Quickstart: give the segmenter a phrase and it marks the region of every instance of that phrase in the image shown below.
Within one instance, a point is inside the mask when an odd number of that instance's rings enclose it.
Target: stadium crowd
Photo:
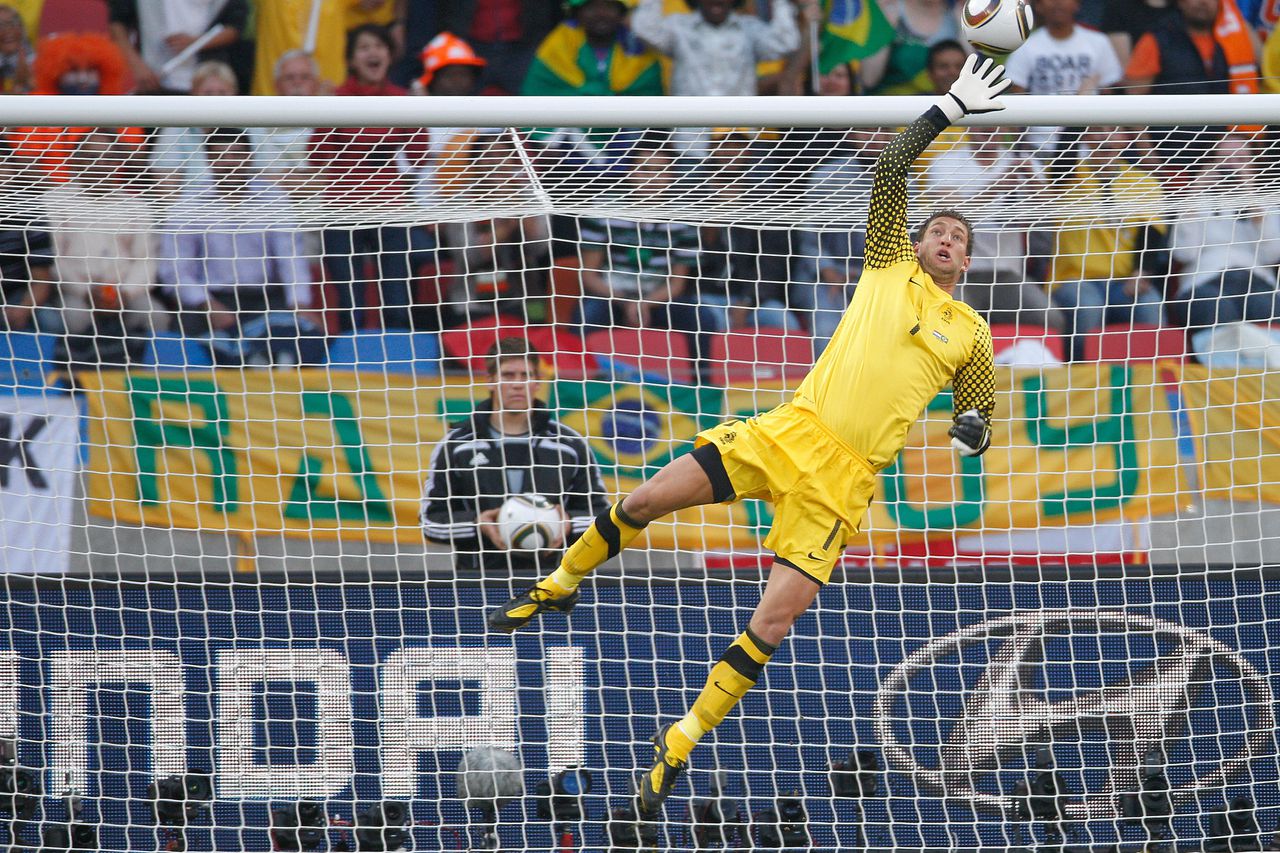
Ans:
[[[6,329],[54,333],[73,364],[124,364],[140,360],[152,333],[170,331],[207,341],[218,364],[283,358],[323,362],[330,337],[367,329],[436,330],[508,320],[552,325],[568,340],[619,327],[669,329],[684,335],[698,376],[711,382],[714,335],[752,327],[812,338],[818,352],[830,336],[861,271],[861,233],[781,224],[766,228],[565,217],[326,229],[316,233],[291,226],[291,204],[303,197],[462,192],[468,153],[514,146],[511,136],[481,129],[11,128],[0,142],[0,182],[48,213],[0,224],[0,285]],[[0,91],[10,94],[333,95],[858,95],[946,93],[968,54],[953,0],[870,0],[862,5],[783,0],[334,0],[15,0],[0,3]],[[1171,184],[1205,180],[1215,169],[1256,170],[1260,129],[1238,128],[1200,137],[1166,129],[1140,133],[1098,127],[1080,135],[1045,126],[1017,134],[991,130],[950,133],[935,146],[917,180],[940,200],[1015,202],[1051,180],[1083,196],[1110,195],[1134,212],[1118,224],[1009,222],[980,230],[962,296],[996,324],[1041,328],[1068,341],[1063,359],[1084,358],[1090,334],[1114,322],[1188,330],[1192,348],[1207,349],[1215,328],[1279,321],[1280,214],[1213,206],[1184,221],[1153,214]],[[1280,92],[1280,33],[1273,4],[1239,0],[1033,0],[1039,29],[1005,61],[1015,91],[1037,94],[1228,93]],[[746,202],[785,168],[813,194],[866,192],[879,133],[711,128],[683,134],[538,127],[519,131],[531,163],[547,165],[549,180],[575,168],[613,175],[625,190],[661,199],[674,188],[708,186],[712,205]],[[142,196],[154,184],[191,200],[162,219]],[[274,198],[271,217],[246,215],[240,200]],[[295,340],[284,357],[261,342]]]

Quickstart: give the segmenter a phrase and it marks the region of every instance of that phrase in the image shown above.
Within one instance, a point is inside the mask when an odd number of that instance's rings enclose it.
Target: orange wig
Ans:
[[[126,59],[119,49],[104,33],[65,33],[48,36],[39,42],[33,67],[35,82],[34,94],[59,94],[58,82],[67,71],[86,69],[97,69],[100,79],[100,95],[120,95],[128,93],[130,83]]]

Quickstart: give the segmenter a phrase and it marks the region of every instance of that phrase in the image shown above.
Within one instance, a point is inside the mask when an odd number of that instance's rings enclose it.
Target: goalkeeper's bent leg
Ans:
[[[558,569],[535,586],[553,597],[563,597],[575,591],[582,580],[596,568],[628,547],[650,522],[681,509],[706,504],[725,499],[714,486],[707,472],[705,460],[700,460],[708,451],[700,448],[694,452],[673,460],[631,494],[598,516],[582,535],[566,552]],[[714,447],[705,444],[711,453],[718,454]]]
[[[536,585],[556,598],[570,595],[588,574],[604,562],[616,556],[630,544],[644,529],[649,522],[632,518],[625,510],[623,498],[598,516],[576,542],[569,547],[563,557],[560,566],[548,577]]]
[[[702,691],[687,714],[679,721],[662,729],[654,739],[655,762],[641,779],[638,806],[643,814],[651,816],[657,813],[686,766],[692,749],[705,734],[719,724],[758,680],[765,666],[798,617],[811,605],[821,586],[812,578],[776,561],[771,569],[764,594],[747,628],[713,666]]]

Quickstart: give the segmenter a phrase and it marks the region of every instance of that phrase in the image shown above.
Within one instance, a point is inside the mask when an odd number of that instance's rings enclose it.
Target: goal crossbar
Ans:
[[[931,97],[828,98],[808,97],[496,97],[477,98],[335,97],[262,97],[216,96],[188,98],[157,96],[29,96],[5,99],[0,106],[0,126],[245,126],[298,127],[333,126],[340,116],[341,126],[452,127],[523,126],[527,125],[704,127],[708,126],[881,127],[907,124],[926,109]],[[1004,111],[968,117],[959,123],[972,126],[1096,125],[1236,125],[1280,123],[1280,95],[1239,95],[1049,96],[1007,95]]]

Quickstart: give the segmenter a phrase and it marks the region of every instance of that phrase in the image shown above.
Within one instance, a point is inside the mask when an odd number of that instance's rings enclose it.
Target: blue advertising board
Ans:
[[[158,849],[145,791],[156,778],[190,769],[214,772],[214,807],[187,830],[189,850],[268,850],[270,804],[302,798],[324,800],[337,820],[386,798],[411,804],[413,850],[469,849],[468,813],[456,795],[454,772],[463,750],[488,743],[512,750],[524,763],[527,797],[502,807],[499,834],[507,850],[555,849],[553,830],[538,816],[532,790],[550,771],[581,763],[595,776],[574,841],[583,850],[607,849],[606,814],[628,801],[632,772],[650,761],[649,736],[692,703],[710,665],[745,624],[760,592],[757,583],[656,581],[590,585],[570,616],[548,615],[534,630],[511,637],[485,631],[485,610],[510,594],[509,587],[461,583],[319,583],[312,585],[33,584],[11,577],[0,617],[0,736],[18,735],[20,762],[42,773],[49,820],[60,815],[57,795],[71,785],[84,797],[84,820],[99,822],[100,849]],[[1040,748],[1050,748],[1065,788],[1066,830],[1099,845],[1145,838],[1141,824],[1117,819],[1119,792],[1136,790],[1154,748],[1173,792],[1178,838],[1199,838],[1205,813],[1242,794],[1255,800],[1263,828],[1272,829],[1277,798],[1273,689],[1280,669],[1280,579],[1255,573],[972,583],[852,582],[827,586],[770,663],[760,684],[694,754],[690,772],[668,805],[664,849],[689,849],[687,798],[706,795],[718,769],[728,798],[747,815],[768,809],[786,791],[800,792],[814,850],[870,848],[960,848],[1018,845],[1044,827],[1017,828],[1014,787]],[[832,797],[829,771],[853,749],[871,750],[887,768],[880,795],[862,802]]]

